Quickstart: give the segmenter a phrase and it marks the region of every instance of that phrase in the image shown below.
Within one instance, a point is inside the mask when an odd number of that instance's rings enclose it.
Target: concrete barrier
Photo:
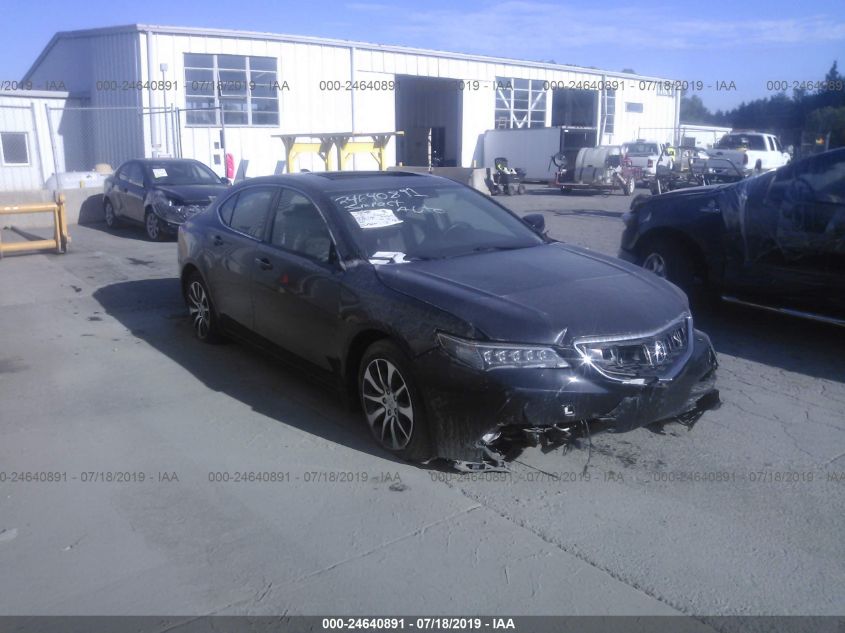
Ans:
[[[65,211],[67,224],[85,224],[103,221],[103,192],[89,188],[69,189],[64,190],[65,200]],[[54,193],[50,190],[32,190],[28,191],[18,191],[0,192],[0,206],[49,203],[54,201]],[[19,228],[37,228],[50,225],[50,219],[39,215],[9,216],[2,218],[2,226],[15,226]]]
[[[489,195],[490,191],[485,182],[487,175],[488,169],[482,168],[446,167],[435,167],[431,168],[420,166],[397,166],[393,167],[387,167],[388,171],[404,171],[416,173],[430,173],[434,175],[443,177],[469,186],[481,192]]]

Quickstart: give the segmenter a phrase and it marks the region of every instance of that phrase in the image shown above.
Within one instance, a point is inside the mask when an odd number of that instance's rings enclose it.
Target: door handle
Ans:
[[[212,240],[213,245],[217,246],[221,246],[225,243],[223,239],[218,235],[213,235]]]
[[[262,270],[272,270],[273,266],[269,259],[263,257],[255,258],[255,261],[259,266]]]

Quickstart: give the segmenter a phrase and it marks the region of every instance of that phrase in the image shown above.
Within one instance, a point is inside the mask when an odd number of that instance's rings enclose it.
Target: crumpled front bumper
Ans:
[[[623,432],[660,421],[695,416],[718,406],[719,399],[715,384],[716,356],[708,335],[694,329],[692,353],[686,365],[673,380],[641,385],[626,384],[606,378],[590,367],[555,369],[497,369],[485,372],[472,369],[457,362],[438,348],[418,357],[419,378],[424,392],[427,418],[436,456],[458,461],[479,461],[485,455],[480,437],[505,427],[530,428],[574,425],[582,420],[590,421],[592,429]]]
[[[179,227],[203,210],[204,210],[204,207],[196,207],[196,209],[185,213],[184,216],[179,216],[171,214],[164,214],[154,207],[152,208],[158,218],[160,227],[165,233],[176,235]]]

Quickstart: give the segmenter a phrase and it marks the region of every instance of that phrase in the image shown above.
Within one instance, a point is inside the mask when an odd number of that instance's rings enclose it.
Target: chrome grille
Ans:
[[[631,335],[604,337],[589,337],[576,339],[574,343],[583,363],[594,368],[606,377],[619,381],[636,383],[654,379],[671,380],[685,364],[692,351],[692,335],[693,329],[691,316],[685,315],[665,328],[649,333]]]

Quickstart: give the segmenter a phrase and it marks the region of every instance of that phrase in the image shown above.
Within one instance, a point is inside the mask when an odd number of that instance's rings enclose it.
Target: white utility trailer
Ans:
[[[557,167],[552,159],[556,154],[564,153],[573,164],[579,148],[585,147],[595,147],[595,128],[558,127],[487,130],[484,135],[483,148],[484,167],[494,169],[496,157],[506,157],[510,167],[525,169],[525,181],[546,182],[554,180],[557,174]]]

